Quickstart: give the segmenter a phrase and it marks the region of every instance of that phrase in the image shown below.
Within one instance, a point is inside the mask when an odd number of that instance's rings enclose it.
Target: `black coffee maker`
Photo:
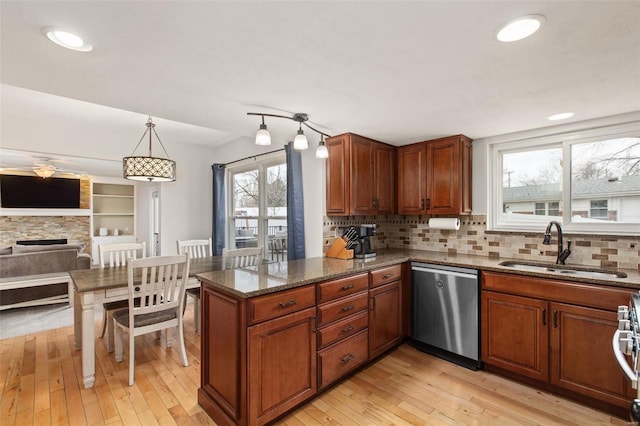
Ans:
[[[365,224],[355,227],[357,234],[356,244],[353,246],[355,258],[364,259],[374,258],[377,255],[372,250],[370,238],[371,237],[376,235],[376,224]]]

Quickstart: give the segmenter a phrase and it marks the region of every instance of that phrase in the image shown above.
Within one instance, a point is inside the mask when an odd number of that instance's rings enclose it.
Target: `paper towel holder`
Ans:
[[[430,218],[428,224],[429,229],[440,230],[451,230],[458,231],[460,228],[460,217],[455,217],[453,218]]]

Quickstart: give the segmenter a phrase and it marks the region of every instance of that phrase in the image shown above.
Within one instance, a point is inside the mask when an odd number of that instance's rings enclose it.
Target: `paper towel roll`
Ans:
[[[430,218],[428,223],[429,229],[455,230],[460,230],[460,218]]]

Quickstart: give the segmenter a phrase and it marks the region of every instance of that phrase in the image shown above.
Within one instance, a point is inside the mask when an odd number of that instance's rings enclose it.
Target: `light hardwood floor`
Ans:
[[[68,327],[0,341],[0,426],[17,425],[210,425],[214,424],[197,403],[196,391],[200,383],[199,338],[193,327],[193,311],[191,305],[186,314],[185,334],[190,366],[182,368],[178,348],[167,349],[152,336],[142,336],[136,339],[135,386],[127,386],[128,362],[116,363],[112,354],[107,353],[104,339],[96,338],[96,382],[93,388],[85,390],[81,385],[80,352],[73,349],[73,328]],[[379,361],[309,402],[280,421],[279,425],[431,425],[450,424],[521,425],[602,425],[606,424],[625,425],[625,421],[567,400],[482,371],[474,372],[419,352],[406,344]]]

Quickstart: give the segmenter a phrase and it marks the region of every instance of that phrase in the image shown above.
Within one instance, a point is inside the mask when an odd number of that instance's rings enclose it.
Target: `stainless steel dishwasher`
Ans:
[[[479,294],[478,271],[469,269],[413,262],[411,267],[412,271],[412,291],[413,295],[412,318],[412,336],[417,348],[440,357],[472,369],[481,368],[479,348]]]

